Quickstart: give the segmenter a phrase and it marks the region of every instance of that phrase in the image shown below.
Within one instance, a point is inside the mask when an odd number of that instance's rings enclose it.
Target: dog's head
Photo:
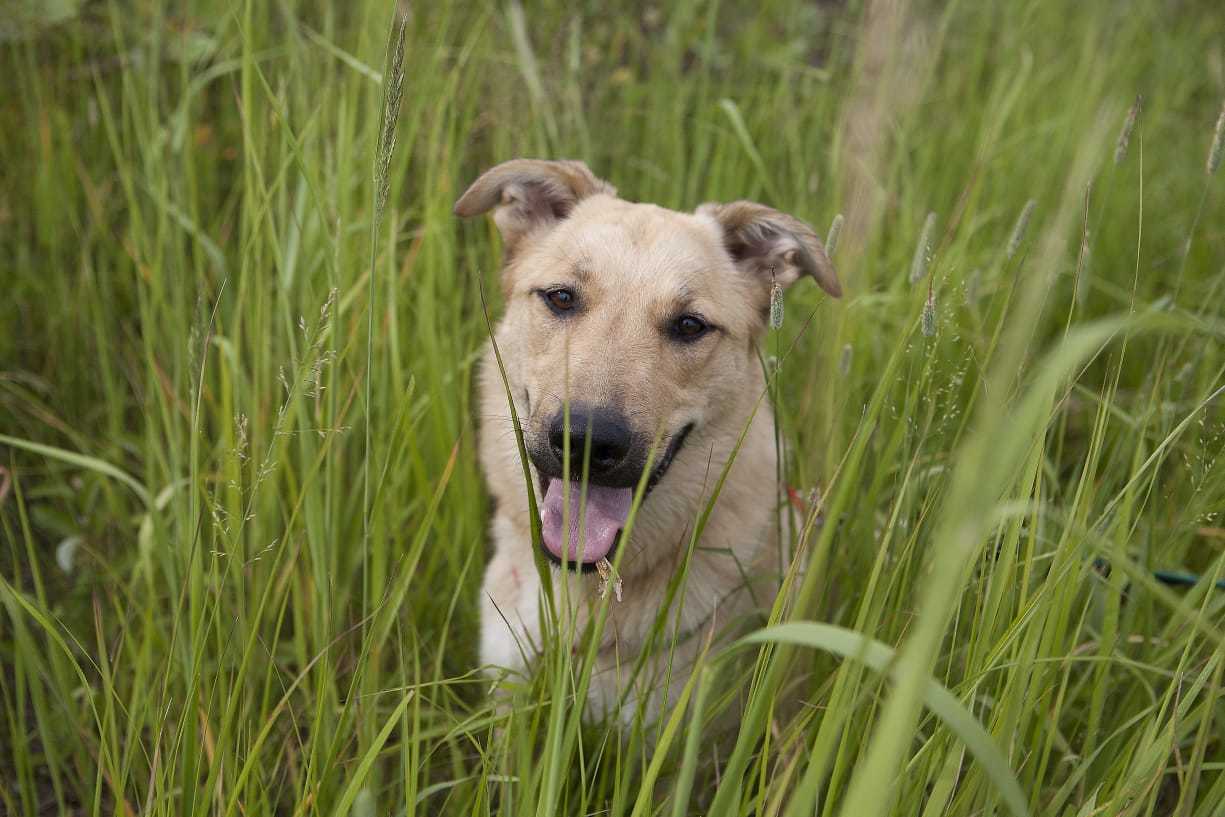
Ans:
[[[455,214],[466,217],[492,211],[504,242],[503,288],[507,309],[496,333],[532,460],[544,491],[541,513],[545,547],[553,558],[589,566],[610,554],[629,511],[633,489],[648,467],[648,491],[664,480],[687,442],[747,418],[740,409],[758,399],[762,379],[756,344],[767,322],[772,287],[785,287],[808,274],[831,296],[840,296],[840,285],[822,243],[806,223],[766,206],[748,201],[702,205],[692,214],[618,199],[614,188],[576,161],[513,160],[489,169],[457,200]],[[584,461],[589,475],[585,513],[580,527],[579,500]],[[562,528],[565,497],[570,497],[570,537]],[[570,482],[562,480],[568,458]]]

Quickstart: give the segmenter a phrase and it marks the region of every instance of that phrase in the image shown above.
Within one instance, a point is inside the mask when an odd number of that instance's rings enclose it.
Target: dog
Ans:
[[[508,403],[508,390],[522,431],[554,596],[572,601],[575,644],[603,601],[608,608],[583,715],[629,721],[644,707],[647,719],[656,718],[677,694],[699,652],[720,627],[772,603],[780,579],[776,434],[758,345],[766,329],[772,297],[805,275],[837,298],[841,287],[823,244],[808,223],[750,200],[702,204],[692,214],[624,200],[582,162],[518,159],[497,165],[476,179],[453,206],[457,217],[471,217],[491,212],[504,246],[500,281],[506,307],[483,357],[479,381],[479,457],[495,506],[491,530],[494,547],[482,585],[480,660],[491,672],[526,672],[542,643],[542,582],[536,566],[526,479]],[[687,587],[675,595],[665,644],[636,669],[674,577],[687,560]],[[694,526],[739,444],[696,549],[689,546]],[[605,602],[608,564],[616,562],[619,600]],[[623,536],[636,489],[644,479],[644,493],[627,540]]]

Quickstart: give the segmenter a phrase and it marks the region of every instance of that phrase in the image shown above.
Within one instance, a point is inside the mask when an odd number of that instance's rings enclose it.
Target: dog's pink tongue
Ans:
[[[588,485],[585,514],[580,513],[581,483],[553,479],[548,483],[541,510],[543,543],[555,557],[577,563],[594,563],[607,556],[612,547],[619,530],[624,527],[632,502],[632,488],[614,488]],[[569,499],[569,537],[563,529],[564,502],[568,493]],[[584,524],[580,530],[580,515]],[[564,558],[563,550],[569,551]]]

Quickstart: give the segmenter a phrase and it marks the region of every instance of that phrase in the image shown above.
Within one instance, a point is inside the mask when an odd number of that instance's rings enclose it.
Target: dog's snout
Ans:
[[[586,449],[590,446],[589,463],[589,474],[596,477],[610,473],[623,464],[631,453],[634,440],[632,431],[627,420],[619,411],[602,407],[590,408],[572,405],[570,409],[569,432],[569,455],[571,474],[581,475]],[[559,463],[566,459],[566,428],[564,411],[559,411],[551,421],[549,431],[549,444]]]

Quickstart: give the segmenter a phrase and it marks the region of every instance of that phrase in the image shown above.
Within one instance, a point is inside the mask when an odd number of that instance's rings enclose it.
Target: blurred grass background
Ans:
[[[404,32],[402,92],[385,214],[376,220],[374,164],[394,8],[389,2],[14,2],[0,13],[0,806],[4,814],[997,814],[1005,795],[946,721],[917,707],[934,676],[990,734],[1036,815],[1225,815],[1224,594],[1211,589],[1225,574],[1225,378],[1225,178],[1207,171],[1225,88],[1225,17],[1215,0],[892,2],[414,4]],[[658,724],[578,726],[567,650],[503,714],[493,711],[477,669],[476,616],[488,511],[476,463],[472,373],[486,331],[478,281],[496,301],[497,242],[491,223],[457,224],[450,205],[481,169],[514,156],[581,157],[629,198],[690,210],[703,201],[757,198],[826,228],[843,214],[835,259],[848,295],[837,303],[797,286],[764,352],[778,354],[777,415],[790,449],[785,482],[823,505],[801,553],[809,569],[786,617],[834,623],[900,649],[885,678],[826,652],[763,647],[744,682],[751,704],[735,736],[706,740],[721,697],[699,690],[668,740]],[[800,714],[774,712],[784,669],[799,665]],[[1189,587],[1155,582],[1157,569],[1191,574]]]

